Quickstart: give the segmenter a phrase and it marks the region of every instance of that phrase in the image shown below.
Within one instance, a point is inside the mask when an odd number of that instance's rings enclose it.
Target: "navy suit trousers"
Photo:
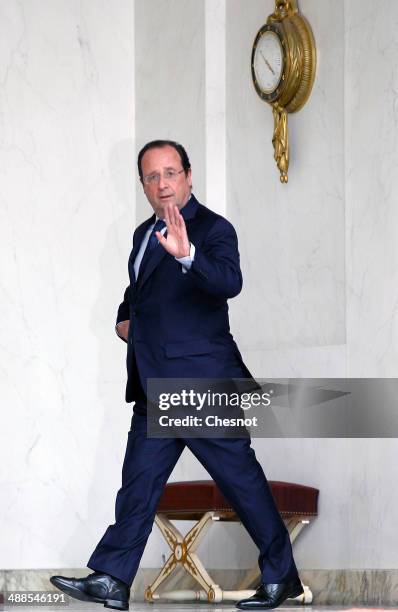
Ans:
[[[115,523],[109,526],[91,556],[87,565],[91,569],[111,575],[131,585],[136,574],[148,538],[151,532],[159,500],[170,474],[186,445],[208,472],[237,513],[246,529],[259,549],[259,565],[264,583],[280,583],[296,578],[297,571],[293,558],[289,535],[277,509],[264,473],[251,446],[250,439],[238,439],[170,438],[166,439],[146,438],[146,415],[134,413],[128,439],[122,474],[122,485],[116,496]]]

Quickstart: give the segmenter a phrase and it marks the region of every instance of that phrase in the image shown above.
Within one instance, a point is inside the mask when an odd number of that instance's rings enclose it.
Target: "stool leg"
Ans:
[[[208,601],[221,601],[222,593],[220,587],[216,584],[208,573],[195,551],[211,525],[215,512],[207,512],[201,518],[184,537],[165,515],[160,513],[157,515],[155,521],[172,551],[172,553],[154,581],[146,590],[145,597],[146,601],[153,601],[162,597],[155,592],[159,587],[173,572],[179,564],[183,566],[186,572],[191,575],[200,586],[205,590]]]
[[[213,602],[218,602],[222,600],[222,591],[219,586],[220,585],[215,584],[213,580],[207,571],[196,553],[192,552],[187,552],[187,554],[183,564],[184,569],[202,586],[207,594],[208,601]]]
[[[184,542],[184,536],[180,532],[171,522],[166,516],[166,514],[158,513],[155,518],[155,522],[169,546],[172,551],[174,551],[177,544]]]
[[[145,600],[149,602],[153,602],[154,600],[159,598],[159,595],[155,594],[155,592],[159,587],[168,577],[175,569],[177,565],[176,561],[173,554],[171,554],[165,563],[163,567],[158,575],[152,584],[147,587],[145,591]]]
[[[187,548],[190,552],[195,552],[200,543],[213,523],[213,520],[219,517],[215,517],[215,511],[210,511],[205,513],[202,517],[185,536],[184,540],[186,544]]]
[[[205,590],[209,601],[221,601],[222,597],[222,592],[218,585],[215,583],[205,568],[195,551],[204,537],[210,527],[213,523],[215,516],[215,512],[209,511],[203,515],[199,522],[195,524],[193,528],[187,533],[184,540],[186,544],[187,550],[185,561],[182,563],[185,569]]]
[[[145,592],[145,597],[146,601],[153,601],[159,597],[154,593],[159,587],[170,575],[176,569],[178,562],[174,552],[183,542],[184,538],[177,528],[170,522],[164,514],[158,513],[155,518],[155,522],[172,551],[161,570],[151,585],[148,586]]]

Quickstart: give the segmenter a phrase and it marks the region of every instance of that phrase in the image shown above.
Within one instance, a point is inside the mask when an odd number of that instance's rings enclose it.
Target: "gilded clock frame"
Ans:
[[[289,151],[287,123],[287,114],[296,112],[304,106],[311,94],[316,72],[316,44],[310,25],[306,18],[298,11],[297,0],[275,0],[275,11],[268,17],[267,21],[259,30],[254,40],[251,57],[251,73],[254,86],[259,97],[273,107],[275,126],[273,141],[275,152],[274,156],[281,174],[281,181],[286,183],[288,179]],[[272,31],[278,36],[283,54],[283,68],[280,80],[274,91],[269,93],[262,90],[255,73],[254,60],[258,42],[266,31]]]

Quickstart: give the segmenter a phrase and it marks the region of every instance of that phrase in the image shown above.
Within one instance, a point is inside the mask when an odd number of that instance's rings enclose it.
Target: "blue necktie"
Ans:
[[[158,244],[158,240],[156,234],[157,231],[161,231],[166,225],[165,220],[158,219],[153,228],[149,237],[145,251],[142,259],[140,264],[138,276],[141,277],[144,270],[151,256]]]

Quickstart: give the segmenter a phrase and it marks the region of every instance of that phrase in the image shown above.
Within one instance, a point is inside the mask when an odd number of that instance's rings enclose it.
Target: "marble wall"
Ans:
[[[193,183],[194,189],[200,199],[204,199],[206,184],[205,147],[206,104],[205,99],[205,55],[204,24],[205,16],[203,3],[192,0],[150,0],[135,0],[135,71],[136,93],[135,101],[136,111],[136,145],[138,149],[150,140],[160,138],[169,138],[186,144],[193,170]],[[141,185],[137,185],[137,221],[147,219],[152,210],[142,191]]]
[[[398,7],[394,0],[383,0],[383,3],[354,1],[346,3],[345,12],[346,17],[345,30],[346,49],[345,78],[345,121],[346,125],[345,154],[347,261],[347,365],[349,377],[396,377],[398,362],[398,321],[396,308],[398,295],[398,243],[396,238],[398,183],[396,171],[398,160],[398,100],[397,95],[398,75],[397,62],[398,44],[395,33]]]
[[[124,355],[113,333],[116,308],[126,283],[126,270],[134,216],[134,8],[130,0],[58,0],[0,1],[1,40],[0,45],[0,188],[1,302],[0,373],[2,424],[0,428],[1,533],[0,564],[2,568],[30,568],[85,563],[93,543],[114,511],[103,502],[117,486],[130,417],[121,392],[125,381]]]
[[[273,116],[252,88],[249,66],[251,45],[256,32],[273,8],[273,0],[60,0],[0,0],[0,20],[8,25],[0,42],[0,133],[1,295],[0,379],[3,414],[0,442],[2,452],[0,521],[3,526],[0,568],[83,567],[106,525],[113,521],[113,508],[131,410],[123,401],[125,346],[113,336],[114,314],[127,282],[127,260],[134,225],[148,215],[148,207],[135,175],[135,152],[152,137],[172,137],[186,144],[193,165],[195,194],[212,208],[228,216],[238,229],[245,289],[231,304],[231,325],[249,367],[259,377],[395,376],[397,342],[396,315],[395,167],[398,151],[396,132],[397,46],[394,28],[398,7],[393,0],[299,1],[313,27],[318,47],[318,71],[313,93],[305,109],[290,117],[291,163],[288,185],[280,185],[272,151]],[[296,481],[321,488],[320,516],[300,537],[295,550],[300,569],[312,570],[397,568],[398,539],[394,523],[398,500],[395,487],[396,440],[254,440],[255,450],[269,478]],[[255,563],[257,552],[239,525],[216,525],[216,535],[202,543],[199,555],[213,568],[243,568]],[[171,477],[175,480],[207,477],[204,470],[186,450]],[[158,567],[167,549],[155,528],[143,557],[142,567]]]

